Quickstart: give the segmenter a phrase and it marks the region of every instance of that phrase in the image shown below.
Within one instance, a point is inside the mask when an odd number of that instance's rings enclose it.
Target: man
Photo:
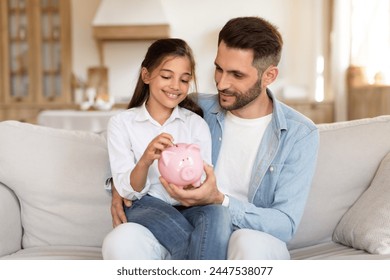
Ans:
[[[300,114],[277,100],[267,88],[277,77],[283,42],[280,34],[274,26],[264,19],[256,17],[243,17],[229,20],[219,33],[217,56],[215,60],[215,78],[218,95],[200,95],[198,102],[204,111],[204,117],[208,124],[212,135],[213,147],[212,161],[216,168],[205,165],[206,179],[200,188],[190,189],[181,189],[169,184],[162,178],[162,183],[171,196],[185,206],[213,204],[221,204],[229,208],[235,230],[229,240],[228,259],[288,259],[289,255],[286,244],[293,236],[301,219],[314,172],[318,147],[318,132],[316,126],[309,120]],[[116,228],[107,237],[103,245],[103,258],[115,258],[154,259],[169,258],[167,252],[147,230],[136,224],[126,223]],[[126,222],[123,212],[122,200],[113,190],[112,211],[114,226]]]

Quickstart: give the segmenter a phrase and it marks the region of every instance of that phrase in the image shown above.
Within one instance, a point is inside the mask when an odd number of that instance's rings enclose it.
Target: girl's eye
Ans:
[[[182,82],[187,84],[191,81],[186,80],[182,80]]]
[[[160,76],[164,79],[168,79],[167,80],[171,78],[170,76]]]

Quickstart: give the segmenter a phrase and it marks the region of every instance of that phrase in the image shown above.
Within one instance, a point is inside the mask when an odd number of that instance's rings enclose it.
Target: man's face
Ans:
[[[222,40],[218,48],[217,56],[215,60],[215,80],[219,96],[219,102],[222,108],[229,110],[236,110],[245,106],[258,97],[261,92],[261,81],[258,77],[258,70],[252,65],[253,61],[253,50],[247,50],[228,48]]]

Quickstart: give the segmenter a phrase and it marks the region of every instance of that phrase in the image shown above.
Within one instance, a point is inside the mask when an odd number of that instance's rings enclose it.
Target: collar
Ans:
[[[136,110],[137,115],[135,119],[135,120],[140,122],[147,121],[154,123],[156,122],[149,113],[146,107],[146,102],[145,102],[140,106],[134,109]],[[176,106],[173,110],[171,115],[166,122],[167,123],[171,122],[176,119],[181,119],[179,120],[185,121],[185,118],[184,109],[178,106]]]
[[[287,130],[287,123],[285,115],[283,109],[283,104],[276,98],[275,97],[271,91],[267,87],[267,94],[272,101],[273,103],[273,119],[272,121],[277,129],[280,130]]]

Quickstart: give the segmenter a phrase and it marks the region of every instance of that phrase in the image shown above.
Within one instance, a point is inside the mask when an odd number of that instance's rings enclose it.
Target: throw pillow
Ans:
[[[374,254],[390,254],[390,152],[382,161],[376,174],[370,186],[347,212],[342,218],[334,231],[333,236],[334,241],[357,249],[361,249]]]
[[[104,189],[104,182],[110,175],[110,171],[106,141],[103,136],[90,132],[57,129],[12,121],[0,122],[0,181],[14,191],[19,200],[21,208],[21,218],[23,230],[23,248],[27,248],[52,245],[100,247],[106,234],[112,229],[111,215],[109,210],[111,197]]]

